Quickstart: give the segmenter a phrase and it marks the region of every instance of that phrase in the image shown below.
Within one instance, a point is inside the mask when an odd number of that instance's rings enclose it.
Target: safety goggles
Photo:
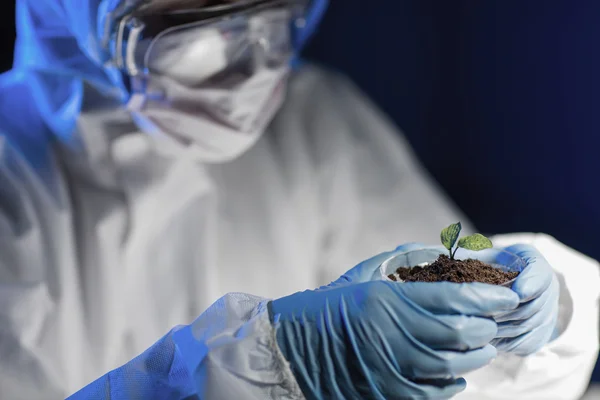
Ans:
[[[162,55],[166,53],[173,55],[180,49],[196,41],[212,38],[213,44],[221,46],[219,50],[223,53],[231,67],[240,69],[251,68],[258,63],[271,67],[283,62],[289,62],[290,56],[307,36],[306,28],[311,30],[315,27],[307,26],[307,12],[314,21],[314,12],[323,13],[325,0],[316,1],[304,0],[242,0],[229,4],[196,8],[191,7],[174,10],[164,10],[158,7],[151,1],[144,2],[134,7],[127,1],[108,15],[103,42],[112,56],[110,63],[122,70],[130,76],[134,77],[155,72],[156,60],[163,60]],[[210,63],[214,53],[206,53],[206,62]]]

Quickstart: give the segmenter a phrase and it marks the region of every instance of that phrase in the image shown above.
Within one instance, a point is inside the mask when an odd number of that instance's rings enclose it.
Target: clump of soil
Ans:
[[[506,272],[494,267],[479,260],[472,259],[462,260],[453,260],[449,257],[445,255],[440,255],[438,259],[432,263],[423,267],[419,266],[414,266],[409,268],[403,267],[398,268],[394,274],[389,275],[389,278],[394,281],[417,282],[436,282],[445,281],[457,283],[464,283],[479,282],[497,285],[501,285],[517,277],[519,272]]]

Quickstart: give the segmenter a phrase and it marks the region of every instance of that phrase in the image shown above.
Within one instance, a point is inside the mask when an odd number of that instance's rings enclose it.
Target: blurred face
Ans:
[[[216,2],[181,0],[171,0],[151,3],[134,14],[127,26],[132,27],[128,37],[124,37],[120,46],[126,72],[131,76],[132,96],[129,107],[145,131],[165,135],[184,146],[197,146],[210,161],[231,158],[250,146],[265,129],[283,101],[290,64],[294,52],[293,31],[296,22],[303,17],[307,4],[304,0],[222,1]],[[183,6],[192,6],[196,8],[184,10]]]

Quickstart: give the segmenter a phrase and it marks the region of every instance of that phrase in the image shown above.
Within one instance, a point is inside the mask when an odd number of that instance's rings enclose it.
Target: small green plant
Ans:
[[[461,223],[453,224],[442,230],[441,235],[441,241],[445,248],[449,250],[450,259],[454,260],[455,255],[458,248],[463,248],[467,250],[478,251],[494,247],[489,239],[482,235],[477,233],[470,236],[464,237],[458,240],[462,227]]]

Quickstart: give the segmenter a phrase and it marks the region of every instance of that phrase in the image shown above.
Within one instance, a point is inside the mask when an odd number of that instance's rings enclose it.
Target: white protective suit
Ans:
[[[293,74],[284,105],[261,138],[249,150],[231,161],[205,163],[184,147],[168,155],[160,151],[161,141],[140,132],[116,97],[86,84],[74,134],[40,149],[25,146],[49,125],[36,116],[44,99],[36,95],[41,72],[31,72],[17,54],[16,69],[3,79],[3,93],[20,93],[15,97],[2,97],[0,127],[0,391],[2,399],[55,399],[65,396],[140,353],[176,324],[189,323],[222,296],[195,324],[205,336],[210,366],[229,371],[207,376],[207,398],[221,398],[219,390],[240,384],[250,398],[270,398],[248,379],[237,379],[245,374],[273,382],[293,381],[289,370],[268,370],[280,355],[273,340],[273,329],[264,310],[257,308],[262,299],[229,292],[245,292],[273,298],[329,282],[360,261],[405,242],[437,243],[440,228],[464,218],[422,169],[397,129],[347,79],[319,67],[306,66]],[[468,387],[458,400],[563,400],[579,398],[587,386],[598,352],[598,302],[600,279],[597,263],[545,235],[523,234],[492,238],[497,246],[520,242],[533,243],[555,268],[561,282],[560,336],[537,354],[526,358],[502,355],[491,365],[467,377]],[[214,345],[218,335],[229,344],[229,352]],[[238,363],[229,366],[233,354]]]

